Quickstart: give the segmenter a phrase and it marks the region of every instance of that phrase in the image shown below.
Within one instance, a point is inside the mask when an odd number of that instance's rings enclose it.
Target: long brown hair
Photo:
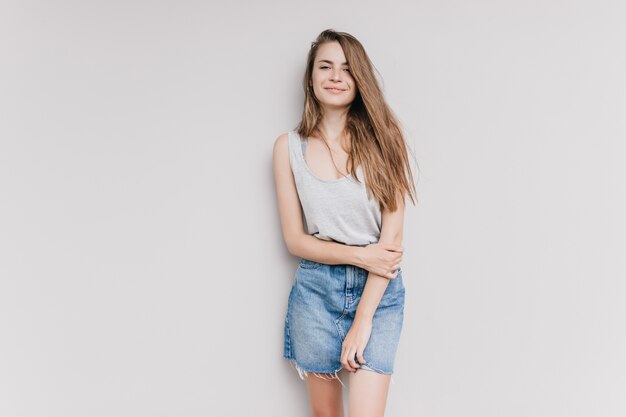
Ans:
[[[356,166],[362,165],[368,192],[373,194],[381,206],[381,210],[386,208],[393,212],[397,209],[397,198],[400,193],[403,203],[407,193],[415,206],[417,199],[416,192],[404,137],[397,119],[385,101],[383,93],[374,74],[373,65],[360,42],[348,33],[328,29],[323,31],[311,45],[308,55],[305,75],[303,81],[305,96],[303,116],[296,130],[301,136],[308,137],[315,134],[324,137],[318,129],[323,115],[321,106],[315,97],[311,81],[314,61],[319,47],[324,43],[337,41],[342,48],[356,86],[356,96],[349,108],[344,133],[349,136],[351,145],[348,160],[353,178],[360,182],[356,174]]]

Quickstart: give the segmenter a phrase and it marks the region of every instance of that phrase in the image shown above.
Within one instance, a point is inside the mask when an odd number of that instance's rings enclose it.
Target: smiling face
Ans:
[[[346,107],[350,105],[356,96],[356,87],[355,82],[350,73],[349,67],[346,61],[343,50],[339,42],[334,41],[325,43],[319,46],[313,65],[312,72],[312,85],[315,96],[322,106],[335,108]]]

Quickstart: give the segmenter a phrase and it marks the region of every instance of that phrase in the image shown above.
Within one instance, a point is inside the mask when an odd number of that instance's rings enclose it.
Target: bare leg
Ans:
[[[344,417],[342,391],[342,386],[339,380],[335,379],[333,374],[316,374],[309,372],[306,380],[312,411],[312,417]],[[321,379],[318,375],[322,375]]]
[[[363,369],[359,369],[355,372],[349,372],[348,409],[348,413],[349,417],[383,417],[384,415],[387,397],[391,375],[382,374],[369,370]]]

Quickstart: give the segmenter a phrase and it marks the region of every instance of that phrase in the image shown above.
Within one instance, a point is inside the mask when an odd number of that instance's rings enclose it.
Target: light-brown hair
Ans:
[[[352,176],[360,182],[356,175],[356,166],[362,165],[368,193],[372,193],[379,203],[382,209],[397,210],[396,198],[400,192],[403,203],[407,193],[415,206],[417,199],[416,192],[404,137],[397,119],[385,101],[383,93],[374,74],[374,67],[361,43],[350,34],[327,29],[323,31],[311,45],[308,55],[306,69],[303,81],[305,96],[303,116],[296,130],[303,137],[316,135],[323,137],[318,128],[322,118],[322,108],[315,96],[311,85],[313,66],[318,49],[324,43],[337,41],[342,48],[357,90],[355,98],[349,109],[344,133],[349,136],[351,145],[348,160]]]

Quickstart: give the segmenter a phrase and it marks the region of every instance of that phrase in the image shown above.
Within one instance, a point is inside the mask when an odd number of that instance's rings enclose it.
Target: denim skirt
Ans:
[[[340,361],[343,341],[351,326],[367,280],[368,271],[354,265],[329,265],[305,259],[300,259],[288,300],[288,305],[284,325],[284,359],[292,361],[299,373],[301,378],[309,372],[336,375],[342,368]],[[371,336],[362,355],[366,363],[358,368],[385,374],[392,374],[403,321],[405,291],[401,267],[395,279],[389,280],[388,285],[373,317]]]

